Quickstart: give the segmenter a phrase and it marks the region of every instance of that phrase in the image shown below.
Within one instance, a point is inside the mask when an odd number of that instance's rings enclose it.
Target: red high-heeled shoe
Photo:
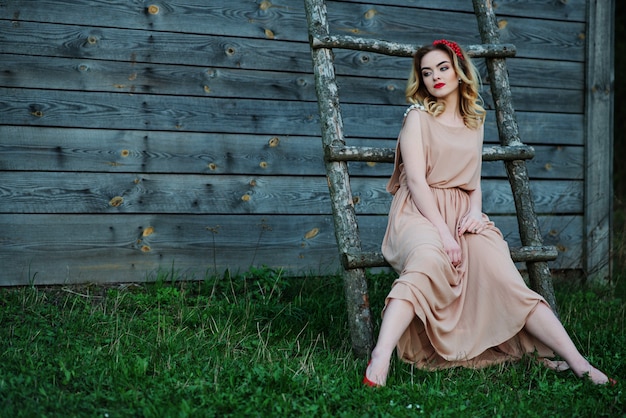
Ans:
[[[369,367],[371,360],[368,363],[363,379],[363,384],[370,387],[380,387],[380,385],[374,382],[367,378],[367,367]]]

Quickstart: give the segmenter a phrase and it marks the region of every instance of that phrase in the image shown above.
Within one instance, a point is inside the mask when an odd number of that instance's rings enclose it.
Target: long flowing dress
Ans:
[[[509,248],[500,231],[486,215],[482,215],[487,227],[479,234],[467,233],[459,237],[456,231],[461,219],[470,209],[469,192],[479,185],[482,159],[483,127],[476,129],[444,125],[420,107],[412,105],[405,114],[405,119],[410,111],[419,112],[421,136],[406,138],[399,136],[394,171],[386,189],[394,195],[389,214],[388,224],[382,247],[383,255],[399,275],[385,300],[400,299],[410,302],[414,306],[415,318],[399,340],[397,352],[401,359],[426,370],[459,366],[480,367],[520,358],[526,353],[535,353],[542,358],[554,356],[553,352],[523,329],[527,318],[540,303],[547,303],[540,295],[528,288],[510,257]],[[400,141],[417,141],[421,143],[426,164],[426,179],[439,210],[462,249],[462,262],[455,268],[444,249],[440,235],[431,222],[420,213],[409,191],[400,149]]]

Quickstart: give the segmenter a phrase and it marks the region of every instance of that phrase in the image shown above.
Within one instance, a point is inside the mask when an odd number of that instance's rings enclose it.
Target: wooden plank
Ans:
[[[303,16],[302,7],[289,0],[274,0],[270,3],[264,2],[254,3],[244,0],[229,0],[227,11],[222,4],[208,4],[202,0],[187,0],[174,3],[170,2],[161,6],[156,14],[149,13],[148,5],[120,0],[110,0],[104,3],[94,2],[90,0],[74,0],[70,4],[55,0],[5,0],[0,16],[13,22],[30,21],[45,21],[69,24],[86,24],[141,29],[150,29],[166,31],[190,31],[198,33],[235,36],[238,34],[253,37],[266,36],[265,29],[273,30],[274,36],[287,36],[294,37],[303,24]],[[515,16],[545,19],[585,22],[585,0],[572,0],[556,2],[548,0],[500,0],[497,4],[497,12],[499,16]],[[392,5],[406,8],[446,10],[456,12],[473,12],[470,4],[465,0],[451,0],[435,3],[429,0],[381,0],[368,3],[367,7],[374,8],[380,5]],[[345,3],[361,3],[361,0],[341,0]]]
[[[612,175],[613,147],[614,63],[614,34],[615,4],[613,0],[607,1],[589,0],[588,5],[589,23],[587,37],[587,52],[588,58],[586,70],[587,75],[586,102],[586,127],[585,216],[585,226],[584,233],[586,240],[585,254],[586,258],[585,270],[590,280],[605,282],[611,279],[612,221],[613,199]]]
[[[511,88],[511,94],[513,98],[515,107],[521,111],[527,111],[551,113],[558,109],[559,113],[582,113],[584,108],[584,104],[578,100],[582,91],[572,90],[563,90],[539,88],[517,87],[519,88]],[[484,101],[486,109],[496,109],[495,100],[490,92],[485,91],[481,95]]]
[[[566,179],[579,180],[583,180],[584,162],[584,151],[583,147],[577,146],[548,146],[534,145],[535,157],[530,160],[526,160],[526,164],[530,180],[543,179],[552,179],[556,181]],[[483,177],[498,177],[503,175],[504,171],[504,166],[502,162],[484,162],[482,168],[482,173]]]
[[[55,172],[0,172],[2,186],[2,197],[5,201],[0,209],[4,213],[183,213],[208,214],[330,214],[330,203],[326,181],[323,177],[307,177],[303,178],[264,176],[183,175],[177,174],[163,175],[103,173]]]
[[[499,16],[512,16],[531,17],[541,19],[565,20],[583,22],[585,21],[585,0],[570,0],[557,2],[550,0],[499,0],[496,5],[496,11]],[[430,0],[378,0],[368,2],[367,7],[373,8],[379,5],[392,5],[406,8],[433,9],[474,13],[470,3],[465,0],[447,0],[444,2],[433,2]],[[362,0],[340,0],[341,2],[362,4]]]
[[[108,0],[104,2],[96,2],[89,0],[60,1],[56,0],[7,0],[3,2],[0,17],[9,20],[14,24],[23,24],[29,22],[48,22],[122,28],[171,32],[182,32],[207,35],[256,37],[270,39],[293,39],[306,40],[305,22],[303,5],[298,3],[295,8],[292,0],[277,0],[257,2],[246,0],[231,0],[227,3],[196,0],[149,2],[129,2],[125,0]]]
[[[319,135],[319,119],[314,102],[269,100],[233,99],[130,94],[124,93],[90,93],[67,91],[0,88],[0,124],[35,126],[97,128],[129,130],[156,130],[163,131],[235,133],[279,136],[284,135]],[[406,106],[389,106],[352,104],[346,103],[342,110],[347,137],[394,138],[398,132]],[[532,112],[525,113],[519,112],[522,139],[527,143],[568,143],[580,139],[583,119],[582,115],[558,113],[549,114]],[[486,127],[486,138],[497,138],[493,115],[490,110]]]
[[[339,268],[332,218],[328,216],[216,216],[208,215],[190,216],[141,214],[137,215],[37,215],[10,214],[0,216],[0,241],[3,249],[0,253],[0,263],[3,267],[0,285],[59,284],[86,282],[143,282],[154,278],[157,269],[180,272],[187,279],[203,279],[208,275],[221,274],[228,268],[234,273],[247,271],[250,266],[264,266],[279,269],[293,275],[336,274]]]
[[[223,99],[207,97],[162,96],[119,93],[91,93],[67,91],[16,89],[1,89],[0,108],[2,115],[1,123],[18,125],[145,130],[160,130],[196,132],[220,132],[280,135],[297,135],[319,133],[316,105],[312,102],[268,101],[257,101],[245,99]]]
[[[0,213],[181,213],[208,214],[329,214],[331,206],[325,177],[201,175],[125,173],[36,172],[18,172],[0,172],[2,206]],[[583,213],[582,181],[543,181],[537,180],[531,184],[537,212],[542,213]],[[353,177],[351,182],[356,211],[361,214],[384,214],[388,212],[391,196],[385,189],[387,178],[373,178]],[[492,214],[515,214],[515,207],[507,180],[483,180],[484,212]]]
[[[584,62],[542,60],[517,58],[507,59],[507,68],[509,72],[510,83],[512,87],[537,87],[580,90],[584,89]],[[484,83],[488,84],[488,79],[486,67],[483,60],[478,60],[477,65]]]
[[[0,74],[0,86],[5,87],[136,93],[167,94],[208,97],[240,97],[242,91],[249,91],[249,98],[279,98],[289,100],[315,100],[314,81],[309,69],[303,72],[296,72],[291,68],[280,71],[213,67],[209,66],[142,63],[133,63],[126,65],[117,61],[6,54],[2,56],[3,70]],[[544,95],[552,94],[558,96],[561,90],[576,91],[579,95],[584,83],[584,64],[576,62],[517,59],[509,59],[511,85],[519,89],[515,94],[522,107],[548,109],[539,102],[546,99]],[[347,74],[337,78],[341,91],[342,102],[383,103],[405,104],[404,89],[406,82],[406,74],[411,64],[410,59],[389,63],[393,66],[385,70],[374,68],[356,70],[351,62],[339,62],[339,67]],[[476,63],[484,80],[488,82],[483,60],[477,59]],[[487,85],[483,90],[483,95],[489,95]]]
[[[89,172],[205,174],[209,175],[228,174],[273,175],[324,175],[322,151],[319,137],[230,134],[191,133],[148,131],[118,131],[99,129],[68,129],[14,126],[0,126],[0,171],[66,171]]]
[[[236,273],[246,271],[251,265],[282,269],[289,275],[336,274],[340,268],[331,217],[327,215],[307,216],[276,215],[272,216],[258,216],[145,214],[135,215],[55,215],[1,214],[0,219],[0,240],[3,249],[0,253],[0,263],[3,267],[3,273],[0,277],[0,286],[36,284],[98,283],[115,282],[142,282],[154,279],[156,270],[174,271],[189,279],[202,279],[215,273],[222,274],[227,268]],[[539,218],[546,245],[556,245],[560,255],[550,266],[568,269],[582,268],[581,216],[548,216]],[[379,251],[386,224],[386,216],[359,216],[359,223],[365,250]],[[512,247],[519,245],[515,217],[492,217]]]
[[[3,70],[0,74],[0,86],[60,90],[76,90],[94,92],[118,92],[134,94],[153,94],[206,97],[240,97],[243,91],[250,92],[246,97],[253,98],[315,101],[314,81],[309,67],[308,72],[267,71],[231,68],[220,68],[208,66],[141,63],[121,63],[117,61],[24,55],[6,54],[3,57]]]

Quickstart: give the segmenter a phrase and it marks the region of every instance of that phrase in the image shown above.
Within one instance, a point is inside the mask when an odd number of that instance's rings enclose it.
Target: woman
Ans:
[[[598,385],[609,381],[606,375],[591,365],[578,351],[560,322],[542,297],[528,288],[511,259],[508,247],[500,232],[482,211],[480,175],[485,112],[479,96],[479,76],[469,57],[455,42],[439,40],[416,51],[406,92],[407,100],[413,104],[407,111],[399,137],[394,172],[386,189],[394,195],[382,249],[384,256],[399,275],[387,297],[379,337],[362,381],[369,386],[385,385],[392,353],[395,347],[401,359],[426,370],[459,366],[480,367],[520,358],[526,353],[536,353],[541,358],[552,357],[556,352],[565,362],[544,361],[554,369],[570,368],[579,377],[586,376]]]

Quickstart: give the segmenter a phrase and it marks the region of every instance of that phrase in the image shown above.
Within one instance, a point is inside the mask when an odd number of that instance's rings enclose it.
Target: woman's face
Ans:
[[[438,99],[442,99],[457,91],[459,85],[459,81],[450,58],[446,52],[436,49],[425,54],[422,58],[420,63],[421,69],[420,69],[422,80],[428,91],[432,96]]]

